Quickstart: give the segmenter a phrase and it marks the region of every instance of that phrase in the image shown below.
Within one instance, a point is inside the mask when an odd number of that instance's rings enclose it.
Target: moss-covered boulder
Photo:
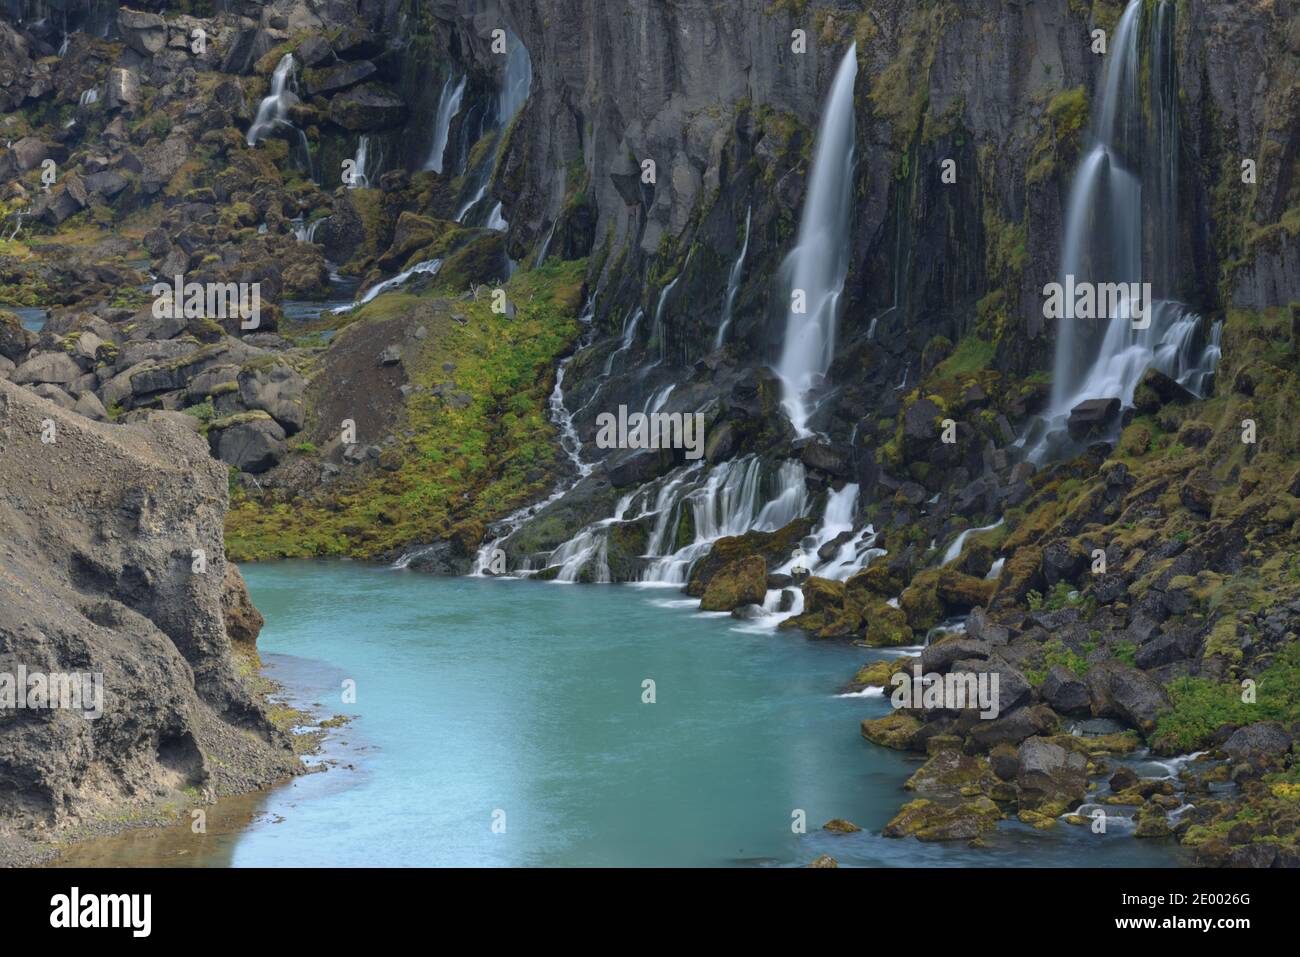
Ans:
[[[988,797],[981,796],[953,805],[945,805],[925,799],[919,799],[904,805],[900,811],[882,830],[883,836],[892,838],[911,837],[924,841],[972,840],[995,829],[1002,815],[996,804]]]
[[[918,743],[918,734],[923,726],[919,719],[900,711],[896,711],[879,719],[864,719],[861,723],[861,733],[863,737],[875,744],[897,750],[915,750]]]
[[[710,580],[720,569],[742,557],[761,556],[766,564],[776,566],[785,562],[804,537],[809,534],[813,525],[812,519],[802,518],[794,521],[781,529],[771,532],[750,532],[740,536],[722,538],[715,542],[708,555],[694,565],[686,590],[687,594],[697,598],[703,596]]]
[[[726,564],[712,576],[701,600],[701,611],[730,611],[747,604],[762,604],[766,596],[767,565],[761,556],[751,555]]]

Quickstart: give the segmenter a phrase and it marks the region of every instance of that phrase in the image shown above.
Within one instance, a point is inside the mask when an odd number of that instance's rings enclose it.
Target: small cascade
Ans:
[[[840,296],[847,273],[855,144],[854,89],[857,72],[856,44],[850,45],[836,73],[817,134],[816,149],[803,208],[796,247],[786,261],[791,299],[782,354],[776,370],[784,382],[784,409],[799,436],[809,436],[807,394],[821,386],[833,356]],[[804,308],[796,312],[793,299],[800,293]]]
[[[353,159],[355,179],[353,184],[361,188],[368,188],[371,184],[371,178],[369,173],[370,155],[370,136],[361,134]]]
[[[638,306],[631,311],[624,323],[621,342],[620,346],[608,356],[603,372],[603,377],[607,378],[611,375],[615,360],[630,349],[634,343],[639,323],[643,315],[643,310]]]
[[[444,170],[444,158],[448,142],[451,123],[459,113],[466,86],[467,77],[463,74],[457,78],[450,74],[444,84],[438,103],[433,132],[433,137],[428,156],[421,169],[435,171],[441,174]]]
[[[278,63],[272,75],[270,93],[260,101],[254,121],[248,131],[246,138],[247,145],[254,146],[278,127],[283,126],[293,128],[287,118],[290,107],[298,102],[298,98],[291,88],[295,81],[295,63],[292,53],[286,53]]]
[[[749,244],[752,207],[747,207],[744,236],[740,252],[730,272],[724,303],[723,317],[714,344],[715,348],[721,348],[725,341],[727,332],[733,320],[734,305],[740,286]]]
[[[1059,282],[1066,291],[1090,284],[1104,313],[1100,318],[1076,317],[1068,296],[1057,336],[1052,397],[1039,440],[1029,452],[1032,462],[1053,458],[1066,447],[1065,431],[1071,411],[1084,400],[1117,399],[1128,407],[1146,370],[1156,368],[1199,396],[1209,388],[1219,356],[1218,342],[1205,343],[1204,320],[1173,298],[1177,248],[1178,88],[1173,65],[1175,3],[1158,0],[1144,31],[1144,0],[1130,0],[1114,32],[1092,130],[1092,144],[1079,163],[1066,209]],[[1117,284],[1150,291],[1150,296],[1103,296],[1101,291]]]
[[[79,105],[84,107],[98,103],[99,95],[97,88],[92,87],[82,92],[79,98]]]
[[[995,524],[977,528],[970,528],[961,532],[945,552],[940,563],[945,566],[955,561],[960,557],[966,541],[971,535],[994,530],[1004,524],[1004,519],[999,519]]]
[[[488,181],[488,177],[484,175],[476,190],[472,195],[458,210],[455,217],[456,222],[464,224],[469,213],[486,197],[489,185]]]
[[[503,204],[498,201],[489,214],[486,224],[486,228],[499,232],[503,232],[507,230],[510,225],[503,215]]]
[[[587,327],[577,350],[561,361],[557,369],[556,382],[548,401],[549,413],[559,433],[559,441],[575,470],[575,477],[570,481],[562,482],[546,500],[520,508],[497,524],[500,533],[482,545],[476,556],[470,575],[479,576],[488,574],[495,551],[530,518],[549,505],[563,497],[595,469],[594,463],[584,462],[581,455],[582,443],[564,400],[563,383],[568,367],[582,350],[589,345],[594,333],[595,301],[593,296],[587,302],[578,319]],[[403,556],[409,564],[409,556]]]
[[[300,242],[313,243],[315,234],[323,219],[317,219],[306,223],[301,216],[296,219],[291,221],[295,238]]]
[[[425,274],[436,274],[442,266],[442,259],[433,259],[420,262],[407,270],[391,278],[376,284],[370,288],[360,300],[330,310],[336,314],[343,314],[368,303],[381,294],[402,285],[414,276]]]

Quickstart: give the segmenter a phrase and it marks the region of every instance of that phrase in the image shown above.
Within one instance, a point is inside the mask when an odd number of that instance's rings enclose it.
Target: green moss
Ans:
[[[513,319],[492,312],[489,298],[456,300],[453,308],[467,317],[463,323],[444,318],[453,307],[430,294],[423,297],[404,292],[383,295],[350,314],[352,323],[366,324],[432,305],[443,310],[444,331],[429,337],[429,348],[406,367],[411,383],[425,388],[407,397],[397,433],[405,437],[392,447],[396,470],[378,470],[352,483],[339,485],[315,499],[287,502],[250,496],[241,489],[234,494],[226,528],[227,552],[234,561],[319,555],[376,558],[415,542],[453,538],[468,550],[480,543],[488,523],[541,496],[553,485],[560,450],[545,406],[555,363],[576,338],[586,262],[552,259],[539,269],[516,274],[505,288],[518,313]],[[454,362],[456,385],[470,400],[462,406],[446,402],[432,390],[447,377],[441,366]]]

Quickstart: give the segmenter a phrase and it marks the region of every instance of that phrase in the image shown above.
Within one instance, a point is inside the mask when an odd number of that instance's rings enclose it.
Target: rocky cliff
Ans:
[[[222,553],[222,529],[226,500],[226,476],[191,429],[162,417],[134,427],[100,425],[0,380],[0,673],[95,675],[102,683],[102,714],[88,719],[81,710],[7,707],[0,715],[0,841],[5,860],[21,859],[32,851],[20,838],[51,841],[72,825],[98,826],[105,820],[146,814],[155,803],[178,802],[260,787],[295,771],[297,761],[283,734],[273,728],[237,672],[222,607],[228,574],[234,600],[242,593],[242,581]],[[200,552],[207,566],[196,572]]]
[[[899,647],[930,642],[921,661],[934,673],[997,672],[1012,693],[1001,721],[903,711],[863,731],[874,742],[933,754],[922,781],[944,799],[909,810],[888,834],[971,839],[1008,814],[1047,828],[1093,793],[1111,755],[1138,748],[1211,753],[1179,791],[1119,775],[1107,796],[1139,806],[1142,837],[1176,835],[1212,863],[1293,863],[1291,796],[1296,585],[1291,567],[1300,443],[1287,408],[1297,393],[1300,195],[1300,10],[1294,0],[1150,0],[1136,7],[1113,0],[741,0],[737,2],[245,2],[210,15],[72,3],[65,23],[29,11],[0,24],[0,105],[6,105],[0,302],[51,309],[38,333],[0,314],[0,372],[59,406],[108,423],[147,423],[156,411],[184,411],[233,475],[226,549],[237,559],[309,554],[397,559],[428,571],[506,570],[580,581],[652,579],[679,583],[708,608],[770,619],[814,637]],[[1177,316],[1177,336],[1135,352],[1140,381],[1064,410],[1069,432],[1049,454],[1033,454],[1049,419],[1060,324],[1044,317],[1044,285],[1059,278],[1077,174],[1105,125],[1107,87],[1128,97],[1103,161],[1145,191],[1135,210],[1105,209],[1086,219],[1101,234],[1131,211],[1134,251]],[[797,437],[775,367],[790,334],[792,268],[832,83],[853,49],[851,203],[831,362],[813,378],[806,434]],[[610,449],[595,441],[598,415],[619,408],[705,414],[708,440],[699,464],[674,451]],[[266,306],[257,330],[212,317],[157,315],[146,274],[260,285]],[[225,714],[228,687],[195,658],[207,632],[168,622],[204,698]],[[1241,708],[1242,681],[1272,689],[1263,708]],[[1108,76],[1115,61],[1132,65],[1129,86]],[[1085,745],[1066,732],[1100,720]],[[1085,335],[1079,361],[1100,354]],[[878,666],[858,684],[889,680]]]

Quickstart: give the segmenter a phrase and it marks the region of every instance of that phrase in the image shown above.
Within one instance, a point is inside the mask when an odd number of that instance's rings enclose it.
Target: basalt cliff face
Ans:
[[[1291,0],[1088,0],[623,2],[249,2],[205,16],[166,7],[16,3],[0,27],[0,106],[6,106],[0,302],[50,309],[39,332],[0,315],[0,373],[67,410],[112,423],[146,423],[159,411],[185,412],[232,475],[225,548],[233,559],[312,555],[383,559],[437,573],[512,573],[582,582],[642,580],[679,585],[707,607],[821,638],[914,649],[928,673],[999,674],[1004,715],[986,722],[961,709],[905,709],[862,728],[872,742],[931,754],[912,805],[886,833],[972,840],[1009,815],[1045,829],[1111,804],[1128,806],[1140,837],[1177,837],[1208,863],[1295,863],[1294,684],[1300,589],[1290,558],[1300,509],[1300,435],[1294,426],[1300,289],[1300,6]],[[1151,282],[1151,332],[1057,320],[1045,308],[1045,288],[1075,268],[1094,279]],[[147,275],[260,285],[264,310],[251,331],[229,316],[158,314]],[[705,415],[704,452],[602,447],[598,421],[618,410]],[[1167,783],[1106,777],[1110,756],[1137,748],[1209,754]],[[201,697],[223,714],[232,691],[178,638]],[[888,684],[895,669],[874,664],[856,684]],[[1241,682],[1270,690],[1248,704]]]

